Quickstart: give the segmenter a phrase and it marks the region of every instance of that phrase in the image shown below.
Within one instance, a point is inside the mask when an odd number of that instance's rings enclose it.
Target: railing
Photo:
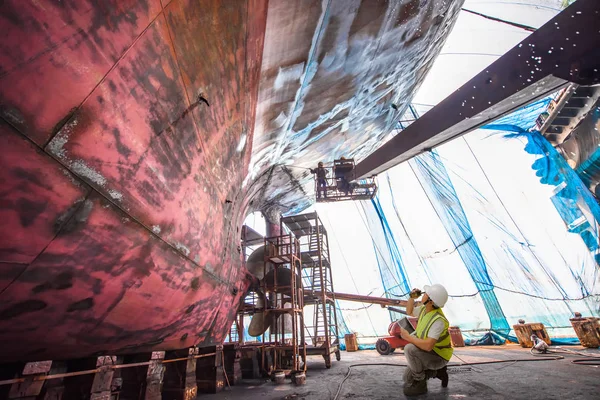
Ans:
[[[316,202],[331,202],[345,200],[368,200],[373,198],[378,190],[374,178],[368,178],[355,182],[348,182],[343,178],[338,178],[333,177],[324,179],[326,185],[320,184],[318,179],[315,180],[315,184]]]
[[[278,263],[285,262],[291,262],[293,257],[300,259],[300,242],[291,234],[265,238],[266,250],[266,256],[270,261]]]
[[[358,181],[348,181],[347,176],[354,168],[355,164],[353,159],[346,159],[342,158],[338,160],[334,160],[332,167],[322,167],[312,170],[315,175],[315,191],[317,202],[331,202],[343,200],[366,200],[371,199],[376,195],[377,187],[374,178],[369,178]]]

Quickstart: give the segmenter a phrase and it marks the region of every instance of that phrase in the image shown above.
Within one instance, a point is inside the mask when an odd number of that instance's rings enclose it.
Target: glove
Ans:
[[[412,291],[411,289],[410,295],[409,293],[410,298],[415,299],[419,298],[422,294],[421,290],[416,288],[415,287]]]

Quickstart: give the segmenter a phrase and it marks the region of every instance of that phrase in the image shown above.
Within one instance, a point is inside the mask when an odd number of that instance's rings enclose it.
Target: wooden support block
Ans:
[[[347,352],[351,352],[358,351],[358,346],[357,342],[356,333],[349,333],[351,334],[346,334],[344,338]]]
[[[41,392],[44,384],[44,380],[33,380],[37,377],[47,375],[51,368],[52,361],[43,361],[41,362],[30,362],[25,365],[21,374],[22,377],[26,378],[26,381],[13,384],[10,389],[8,397],[10,399],[30,399],[34,400]]]
[[[585,318],[579,317],[569,319],[575,332],[582,346],[590,348],[596,348],[600,347],[600,318],[594,317],[589,317]]]
[[[111,397],[112,400],[118,400],[120,397],[123,382],[122,375],[122,369],[115,369],[113,372],[113,376],[110,387]],[[116,365],[124,363],[124,356],[118,356],[113,358]]]
[[[241,349],[240,367],[242,371],[242,378],[249,379],[255,379],[260,378],[260,370],[259,366],[257,353],[257,349],[253,348],[246,348]]]
[[[531,341],[531,337],[534,333],[539,338],[544,341],[549,345],[552,343],[547,332],[543,324],[541,323],[525,323],[521,324],[513,325],[513,328],[518,339],[519,343],[522,347],[529,348],[533,347],[533,342]]]
[[[90,400],[103,400],[107,399],[110,400],[111,394],[111,388],[114,371],[109,365],[104,365],[98,368],[94,378],[90,395]]]
[[[165,352],[152,352],[151,364],[148,366],[146,382],[145,400],[162,400],[162,388],[165,368],[161,361],[164,360]]]
[[[197,362],[194,357],[198,354],[198,348],[191,348],[186,365],[186,370],[185,393],[184,400],[192,400],[196,399],[198,393],[196,379],[196,368]]]

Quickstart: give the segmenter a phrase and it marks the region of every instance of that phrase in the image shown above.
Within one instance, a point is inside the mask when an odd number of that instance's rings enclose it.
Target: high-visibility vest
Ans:
[[[421,339],[426,339],[429,331],[435,321],[440,320],[444,323],[444,328],[440,336],[434,346],[433,351],[444,359],[449,361],[453,353],[453,349],[451,345],[450,336],[448,331],[449,323],[441,309],[435,309],[427,313],[426,312],[425,306],[423,306],[420,311],[417,324],[416,336]]]

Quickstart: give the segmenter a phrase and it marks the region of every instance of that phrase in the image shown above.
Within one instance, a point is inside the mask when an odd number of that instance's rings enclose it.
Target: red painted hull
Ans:
[[[347,16],[345,1],[332,2],[324,13],[321,1],[289,2],[258,0],[127,0],[42,2],[9,0],[0,4],[0,27],[4,37],[0,52],[0,301],[0,362],[86,357],[95,354],[114,354],[174,349],[222,342],[252,278],[243,267],[239,245],[240,228],[248,210],[276,208],[290,210],[307,204],[299,175],[272,171],[277,161],[263,155],[277,145],[279,157],[290,152],[292,133],[343,101],[365,91],[369,76],[348,74],[317,75],[309,92],[298,92],[306,77],[287,82],[277,81],[277,70],[299,63],[328,63],[318,56],[334,50],[330,45],[315,51],[312,37],[333,37],[336,33],[323,27],[335,20],[355,19],[352,37],[364,37],[365,46],[376,45],[397,13],[396,26],[413,21],[420,32],[433,26],[438,6],[405,8],[386,4],[373,8],[357,1],[355,14]],[[431,62],[431,57],[409,62],[410,83],[383,83],[369,92],[382,95],[375,105],[390,100],[390,86],[406,97],[414,92]],[[341,114],[317,123],[315,132],[303,138],[310,163],[337,146],[334,139],[321,142],[320,152],[312,152],[311,138],[338,123]],[[282,139],[272,126],[280,112],[288,112],[292,101],[297,115]],[[422,39],[428,55],[439,50],[447,31]],[[377,136],[389,128],[387,111],[380,112]],[[347,149],[352,152],[373,135],[365,131]],[[458,0],[447,17],[451,21],[460,5]],[[399,50],[382,46],[382,57]],[[361,130],[370,118],[366,114],[357,125]],[[333,97],[322,94],[333,83]],[[374,75],[387,73],[384,67],[372,70]],[[310,103],[299,107],[299,98]]]

